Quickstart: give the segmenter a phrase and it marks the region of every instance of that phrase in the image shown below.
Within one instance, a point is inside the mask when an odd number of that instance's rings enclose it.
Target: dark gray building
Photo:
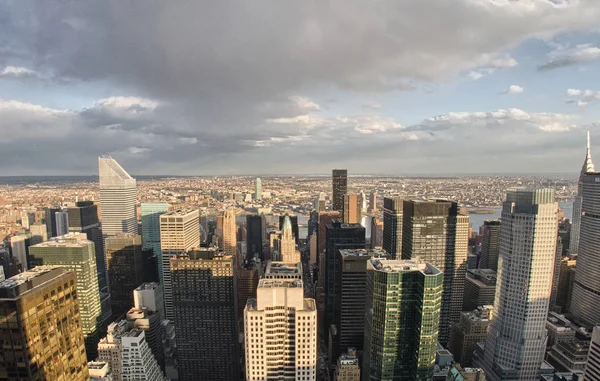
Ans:
[[[469,269],[466,274],[463,303],[463,311],[472,311],[481,306],[494,304],[496,285],[497,275],[495,271],[490,269]]]
[[[246,215],[246,224],[247,254],[246,259],[249,264],[254,257],[254,255],[258,255],[258,258],[262,261],[266,260],[263,255],[263,231],[265,228],[262,216],[258,215]]]
[[[444,272],[444,289],[442,300],[439,335],[439,340],[442,345],[446,345],[449,335],[450,323],[459,321],[462,310],[464,288],[467,266],[469,222],[468,216],[460,214],[456,203],[444,200],[423,201],[419,200],[404,200],[403,207],[402,259],[413,259],[418,258],[432,264]]]
[[[384,200],[383,223],[383,249],[389,254],[391,259],[395,259],[401,256],[402,250],[402,236],[403,214],[403,200],[401,197],[389,198],[385,197]]]
[[[211,380],[220,381],[235,381],[241,379],[237,322],[237,308],[234,258],[218,252],[218,248],[214,247],[189,251],[185,254],[175,256],[170,259],[174,318],[177,340],[177,352],[179,381]]]
[[[334,169],[332,172],[332,209],[341,213],[343,212],[344,204],[344,195],[347,194],[348,187],[347,184],[347,169]]]
[[[479,264],[479,268],[486,269],[492,269],[493,271],[497,271],[498,266],[499,242],[500,220],[485,220],[482,229],[482,236],[481,252]]]

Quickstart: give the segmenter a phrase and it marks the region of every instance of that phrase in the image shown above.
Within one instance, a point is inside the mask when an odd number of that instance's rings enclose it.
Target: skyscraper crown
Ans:
[[[595,168],[592,160],[590,144],[590,133],[588,130],[587,135],[587,147],[585,159],[582,168],[581,172],[582,174],[587,173],[591,173],[595,172]]]

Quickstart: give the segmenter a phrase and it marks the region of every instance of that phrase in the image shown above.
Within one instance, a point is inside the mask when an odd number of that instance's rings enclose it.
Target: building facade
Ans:
[[[493,317],[493,306],[489,305],[484,305],[470,312],[462,312],[460,322],[452,324],[450,337],[448,345],[448,349],[454,356],[454,360],[459,363],[464,367],[471,367],[473,359],[473,354],[476,344],[483,341],[487,338],[488,329]]]
[[[485,220],[482,229],[482,238],[481,251],[479,263],[479,268],[486,269],[490,269],[497,272],[498,266],[499,242],[500,220]]]
[[[278,380],[313,381],[317,380],[317,313],[314,299],[304,299],[303,281],[295,279],[261,279],[257,291],[257,298],[248,300],[244,314],[246,381]]]
[[[399,381],[419,381],[432,380],[436,358],[436,354],[443,285],[443,273],[430,263],[410,260],[394,260],[372,259],[367,262],[366,310],[365,319],[365,337],[362,376],[362,381],[378,381],[382,380]]]
[[[247,243],[246,248],[247,250],[246,261],[252,261],[256,254],[260,260],[264,262],[265,258],[263,252],[263,232],[265,229],[263,222],[262,216],[258,215],[246,215],[246,231]]]
[[[66,381],[84,381],[89,379],[83,332],[80,317],[80,310],[75,273],[61,268],[40,266],[0,282],[0,339],[3,345],[0,349],[0,380],[20,380],[43,381],[47,380]]]
[[[512,380],[531,381],[538,380],[547,338],[546,321],[549,309],[558,225],[557,216],[558,207],[553,189],[515,189],[507,192],[506,200],[503,204],[500,234],[500,249],[498,265],[498,275],[494,308],[494,317],[486,340],[482,367],[491,381],[502,380]]]
[[[138,234],[136,211],[137,194],[136,187],[136,181],[119,165],[117,161],[107,156],[99,157],[99,176],[100,198],[102,225],[102,231],[105,237],[119,233],[131,233]]]
[[[472,311],[476,309],[480,306],[489,305],[493,306],[495,297],[497,276],[496,271],[489,269],[469,269],[466,276],[463,303],[463,311]]]
[[[585,374],[585,380],[600,380],[600,327],[597,326],[593,328],[592,338],[591,339]]]
[[[344,197],[348,192],[347,173],[347,169],[334,169],[332,172],[332,207],[333,211],[337,211],[343,214],[344,204]]]
[[[401,257],[402,251],[402,240],[403,218],[403,201],[402,197],[390,198],[385,197],[384,200],[383,223],[383,242],[382,240],[383,249],[389,254],[391,259],[396,259]]]
[[[451,322],[458,322],[462,311],[463,297],[467,266],[469,223],[468,216],[461,214],[455,202],[440,200],[423,201],[417,200],[404,200],[403,207],[402,258],[407,259],[419,258],[434,265],[444,272],[444,290],[441,309],[439,339],[442,345],[446,345],[449,337],[450,327]]]
[[[344,194],[343,219],[344,223],[361,223],[362,217],[362,209],[363,199],[361,194]]]
[[[142,234],[142,243],[144,248],[151,248],[154,254],[157,258],[158,263],[162,265],[162,256],[160,240],[160,216],[163,214],[168,212],[169,206],[167,203],[141,203],[141,210]],[[160,283],[163,283],[163,267],[159,265],[158,267]]]

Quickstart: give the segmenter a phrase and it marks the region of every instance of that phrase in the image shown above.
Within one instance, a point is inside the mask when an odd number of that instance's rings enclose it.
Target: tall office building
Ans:
[[[111,323],[108,329],[107,336],[100,341],[98,345],[98,359],[108,363],[115,381],[131,381],[135,380],[154,381],[165,381],[166,379],[159,366],[158,362],[154,357],[146,339],[146,335],[144,330],[139,328],[130,328],[126,320]]]
[[[251,261],[256,254],[260,260],[264,261],[265,259],[263,255],[263,230],[265,230],[265,225],[264,227],[262,216],[256,215],[246,215],[247,247],[247,252],[246,261]]]
[[[56,236],[61,236],[68,233],[69,232],[68,211],[65,209],[64,209],[57,211],[54,216],[55,220]]]
[[[441,345],[446,345],[449,336],[450,322],[459,322],[462,306],[467,266],[469,223],[469,217],[461,214],[455,202],[441,200],[429,201],[410,200],[403,203],[402,259],[409,259],[419,258],[432,264],[444,272],[444,290],[441,309],[439,338]]]
[[[281,261],[286,262],[300,262],[300,253],[296,249],[296,241],[292,228],[291,220],[289,216],[285,216],[285,220],[283,225],[283,229],[280,236],[280,242],[279,246]]]
[[[222,241],[222,248],[225,255],[230,255],[235,258],[238,258],[237,251],[237,239],[236,235],[237,231],[236,218],[236,214],[234,209],[227,209],[223,214]]]
[[[514,189],[508,191],[502,210],[502,223],[500,229],[500,251],[498,265],[498,276],[493,318],[485,345],[483,364],[487,378],[493,381],[500,380],[512,380],[531,381],[539,379],[540,368],[544,355],[547,336],[546,325],[552,284],[557,232],[557,216],[558,206],[553,189]]]
[[[361,194],[344,194],[343,219],[344,223],[361,223],[362,217],[362,207],[363,199]]]
[[[195,209],[189,210],[176,210],[160,215],[160,222],[161,246],[162,260],[163,286],[166,316],[168,320],[173,320],[173,309],[170,262],[171,257],[184,253],[193,248],[200,247],[200,231],[199,210]]]
[[[563,313],[569,310],[571,300],[575,274],[576,260],[577,255],[569,255],[569,256],[561,259],[560,270],[559,275],[558,290],[555,304],[555,308],[560,310]]]
[[[136,212],[136,180],[131,177],[115,160],[108,156],[103,156],[99,158],[99,178],[102,230],[105,236],[113,235],[120,232],[137,234],[138,230]]]
[[[579,179],[579,186],[578,199],[581,203],[581,212],[577,212],[578,205],[574,205],[573,215],[574,219],[571,234],[571,252],[577,252],[577,260],[570,309],[576,320],[580,323],[590,327],[600,324],[600,258],[597,251],[600,234],[600,226],[597,222],[597,217],[600,213],[600,173],[595,172],[588,147],[588,152]]]
[[[403,200],[401,197],[389,198],[385,197],[384,200],[383,223],[383,249],[390,255],[391,259],[401,258],[402,250],[402,240],[403,218]]]
[[[480,306],[487,305],[493,305],[495,299],[496,291],[497,273],[490,269],[468,269],[466,275],[463,300],[463,311],[472,311]]]
[[[9,380],[33,380],[80,381],[89,380],[86,354],[80,316],[79,301],[75,273],[59,268],[40,266],[0,282],[0,321],[0,339],[2,343],[0,350],[0,379]]]
[[[482,238],[481,251],[479,263],[479,268],[484,269],[490,269],[497,272],[498,268],[499,242],[499,235],[501,223],[500,220],[485,220],[482,229]]]
[[[317,262],[321,257],[321,255],[325,252],[326,248],[326,236],[327,226],[335,220],[341,218],[341,213],[337,211],[333,211],[331,212],[319,212],[318,215],[317,238]]]
[[[365,228],[358,224],[345,224],[336,220],[327,226],[326,234],[327,238],[326,250],[324,259],[325,269],[325,287],[326,303],[325,308],[326,312],[325,319],[326,327],[328,330],[335,321],[335,311],[337,300],[341,291],[341,282],[337,279],[338,275],[338,269],[341,264],[338,251],[342,249],[366,249]]]
[[[376,217],[371,217],[371,227],[370,246],[372,249],[384,246],[383,245],[383,234],[384,228],[382,220]]]
[[[256,200],[261,200],[262,198],[262,183],[260,178],[256,178],[255,183],[255,191],[254,195]]]
[[[222,255],[217,247],[193,250],[171,258],[171,272],[173,288],[173,301],[174,319],[177,335],[177,351],[179,378],[180,381],[209,380],[222,381],[239,380],[241,375],[239,359],[236,299],[236,276],[233,257]]]
[[[386,258],[387,254],[383,250],[357,249],[342,249],[337,252],[339,265],[337,278],[340,283],[340,293],[336,301],[334,313],[334,321],[335,329],[332,330],[331,347],[329,358],[334,361],[349,348],[354,348],[362,352],[364,341],[364,324],[366,289],[367,262],[373,258]]]
[[[595,326],[593,330],[589,351],[585,373],[584,380],[600,380],[600,326]]]
[[[376,213],[377,211],[377,193],[376,191],[372,191],[369,195],[369,204],[368,211],[371,213]]]
[[[48,265],[59,266],[76,273],[77,279],[77,296],[79,300],[79,306],[81,323],[86,345],[86,352],[90,361],[96,358],[96,349],[99,338],[99,327],[101,323],[101,309],[94,243],[88,240],[84,233],[69,233],[30,247],[31,261],[36,265]]]
[[[347,169],[334,169],[332,172],[332,209],[341,213],[343,213],[344,205],[344,195],[347,194],[348,189],[347,182]]]
[[[469,312],[462,312],[460,322],[451,324],[451,332],[448,345],[448,349],[454,356],[454,360],[459,363],[464,367],[470,367],[472,364],[474,350],[477,343],[485,341],[488,333],[488,328],[491,323],[493,316],[493,306],[489,305],[481,306]]]
[[[31,234],[31,244],[37,244],[47,240],[48,239],[47,232],[47,228],[45,224],[41,224],[35,223],[31,225],[29,229]]]
[[[106,288],[106,263],[104,253],[103,235],[98,217],[97,205],[90,201],[78,201],[75,207],[70,207],[67,209],[68,217],[68,226],[69,232],[76,232],[86,234],[87,238],[95,243],[95,247],[96,265],[99,276],[99,281],[102,285],[101,288]]]
[[[247,301],[252,298],[256,298],[256,290],[263,271],[262,270],[262,265],[260,261],[254,261],[237,269],[237,275],[236,279],[237,289],[237,315],[240,321],[243,321],[243,312]]]
[[[160,241],[160,216],[163,214],[168,212],[169,205],[166,203],[141,203],[141,210],[142,236],[142,243],[144,248],[151,248],[159,264],[162,264],[162,255]],[[163,267],[158,265],[159,278],[161,283],[163,282]]]
[[[333,381],[360,381],[360,371],[359,360],[355,348],[349,348],[348,351],[340,356],[337,361],[336,369]]]
[[[30,262],[29,254],[30,240],[30,235],[21,233],[10,237],[10,246],[12,258],[17,260],[19,264],[21,264],[24,271],[31,267]]]
[[[431,264],[415,260],[394,260],[372,259],[367,262],[366,310],[365,321],[365,339],[363,359],[362,381],[392,380],[399,381],[432,380],[436,356],[443,285],[443,273]]]
[[[315,381],[317,376],[317,313],[314,299],[304,299],[303,281],[295,279],[261,279],[257,291],[257,298],[248,300],[244,314],[246,373],[246,380],[251,381],[274,380]]]
[[[287,214],[279,216],[279,230],[283,230],[283,227],[286,217],[290,219],[293,234],[296,240],[296,244],[299,244],[299,233],[298,216],[294,215],[290,215],[286,213]]]
[[[111,304],[113,319],[117,319],[128,311],[133,304],[133,292],[138,286],[144,282],[144,265],[142,251],[142,241],[141,236],[135,234],[125,233],[117,233],[116,235],[107,237],[105,242],[106,248],[106,253],[107,271],[109,282],[112,286],[111,291]]]
[[[578,254],[579,250],[579,245],[581,230],[581,226],[583,211],[583,200],[585,196],[583,190],[584,179],[588,173],[591,174],[596,172],[595,169],[591,154],[590,139],[590,133],[588,130],[587,135],[587,148],[586,153],[579,177],[578,186],[578,191],[573,203],[572,227],[571,231],[569,251],[572,254]]]

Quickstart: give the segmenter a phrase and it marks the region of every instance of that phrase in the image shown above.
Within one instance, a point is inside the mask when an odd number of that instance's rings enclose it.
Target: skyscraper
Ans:
[[[237,239],[236,235],[237,231],[236,218],[236,214],[234,209],[227,209],[223,215],[223,225],[222,232],[223,250],[225,255],[230,255],[234,258],[238,258],[237,251]]]
[[[290,220],[293,234],[296,240],[296,244],[299,244],[299,233],[298,216],[294,215],[290,215],[286,213],[287,214],[279,216],[279,230],[283,230],[283,226],[286,218],[287,216]]]
[[[89,380],[87,361],[80,315],[79,301],[75,273],[61,268],[40,266],[0,282],[0,321],[0,339],[2,343],[0,350],[0,378],[7,380],[39,380],[80,381]]]
[[[299,381],[315,381],[317,376],[317,313],[314,299],[305,299],[302,280],[286,279],[261,279],[257,291],[257,298],[248,300],[244,313],[246,365],[246,381],[256,381],[281,379]]]
[[[30,254],[35,265],[46,265],[59,266],[76,273],[77,296],[79,301],[79,309],[82,329],[85,340],[87,356],[89,360],[94,360],[96,356],[96,350],[99,337],[99,326],[101,322],[101,300],[100,300],[94,243],[88,240],[84,233],[69,233],[30,247]]]
[[[112,286],[111,291],[111,302],[113,319],[117,319],[128,311],[133,304],[133,293],[136,288],[144,282],[144,266],[142,252],[142,243],[141,236],[135,234],[125,233],[120,233],[106,238],[106,251],[107,271],[109,282]]]
[[[171,266],[170,261],[171,257],[182,254],[191,249],[200,247],[200,232],[199,209],[193,209],[189,210],[176,210],[160,215],[160,224],[161,244],[162,260],[163,286],[166,316],[168,320],[173,320],[173,304],[171,278]]]
[[[194,250],[171,258],[171,272],[173,288],[173,300],[174,320],[177,334],[178,368],[180,381],[210,380],[221,381],[240,380],[240,370],[237,329],[236,288],[233,258],[219,253],[217,247]]]
[[[578,191],[573,203],[573,212],[572,219],[573,219],[571,231],[569,251],[572,254],[578,254],[582,216],[584,211],[583,208],[583,197],[584,199],[583,185],[586,174],[591,174],[596,172],[595,169],[591,154],[590,139],[590,133],[588,130],[587,135],[587,146],[586,155],[580,172],[578,184]]]
[[[375,217],[371,217],[371,229],[370,246],[372,249],[384,246],[383,245],[383,221],[379,218]]]
[[[484,222],[482,235],[483,235],[481,247],[481,251],[479,263],[479,268],[486,269],[490,269],[494,271],[498,271],[499,240],[499,233],[501,224],[500,220],[486,220]]]
[[[467,266],[469,221],[468,216],[460,214],[456,202],[440,200],[431,201],[405,200],[403,204],[402,259],[412,259],[419,258],[432,264],[444,272],[444,290],[441,309],[439,338],[441,345],[446,345],[449,336],[450,322],[459,322],[462,306]]]
[[[462,312],[460,322],[452,324],[448,348],[454,356],[455,361],[459,363],[464,367],[468,367],[472,366],[473,354],[476,344],[485,340],[487,336],[488,328],[491,323],[493,315],[493,308],[490,304],[478,307],[472,311],[468,312]]]
[[[546,326],[552,284],[557,232],[557,214],[558,206],[553,189],[514,189],[508,191],[502,210],[502,223],[500,229],[500,251],[498,265],[498,276],[493,318],[485,345],[483,364],[487,377],[492,381],[501,380],[512,380],[531,381],[539,379],[540,367],[543,360],[547,335]]]
[[[332,172],[332,209],[341,213],[343,213],[344,205],[344,195],[347,194],[347,169],[334,169]]]
[[[443,273],[431,264],[415,260],[396,260],[372,259],[367,262],[366,310],[365,321],[365,339],[363,359],[362,380],[367,381],[389,380],[398,381],[432,380],[435,363],[443,286]]]
[[[585,375],[584,380],[600,380],[600,327],[597,326],[593,328],[592,338],[591,339]]]
[[[337,361],[336,369],[333,381],[360,381],[360,371],[359,360],[357,356],[356,349],[352,348],[349,348],[348,351],[340,356]]]
[[[600,205],[597,200],[600,196],[600,173],[596,172],[592,162],[588,142],[588,149],[585,161],[579,179],[578,198],[574,202],[573,221],[571,236],[571,252],[577,252],[577,259],[570,310],[577,321],[590,327],[600,324],[600,258],[598,254],[598,245],[600,234],[600,226],[597,222],[597,217],[600,212]],[[579,207],[578,203],[581,203],[581,211],[576,211]]]
[[[341,218],[341,213],[337,211],[330,212],[318,212],[317,241],[317,262],[325,251],[326,249],[326,235],[327,225],[331,223],[333,220]]]
[[[283,225],[283,229],[280,238],[280,242],[279,247],[280,251],[281,261],[286,262],[300,262],[300,253],[296,249],[296,242],[295,238],[293,234],[291,221],[290,217],[286,215],[285,220]]]
[[[369,204],[368,211],[371,213],[376,213],[377,211],[377,193],[376,191],[372,191],[369,195]]]
[[[265,228],[263,224],[263,220],[261,216],[257,215],[246,215],[247,245],[247,252],[246,261],[249,261],[253,259],[256,254],[261,261],[264,261],[265,259],[263,255],[263,231]]]
[[[136,180],[131,177],[115,160],[108,156],[99,157],[99,176],[102,229],[104,235],[109,236],[120,232],[137,234],[136,199]]]
[[[260,178],[256,178],[255,183],[255,199],[257,200],[261,200],[262,198],[262,183]]]
[[[75,207],[71,207],[67,208],[69,232],[76,232],[86,234],[87,238],[94,242],[95,247],[96,265],[99,276],[99,281],[102,289],[106,288],[106,265],[102,232],[98,215],[97,205],[90,201],[78,201]]]
[[[363,199],[361,194],[344,194],[343,221],[346,223],[361,223],[362,215],[362,207]]]
[[[402,252],[402,240],[403,218],[403,200],[401,197],[389,198],[385,197],[384,200],[383,225],[383,248],[390,256],[392,260],[400,257]]]
[[[159,264],[162,264],[162,255],[160,241],[160,216],[163,214],[168,212],[169,205],[166,203],[141,203],[142,238],[143,248],[151,248]],[[163,267],[159,265],[158,267],[160,283],[163,284]]]

